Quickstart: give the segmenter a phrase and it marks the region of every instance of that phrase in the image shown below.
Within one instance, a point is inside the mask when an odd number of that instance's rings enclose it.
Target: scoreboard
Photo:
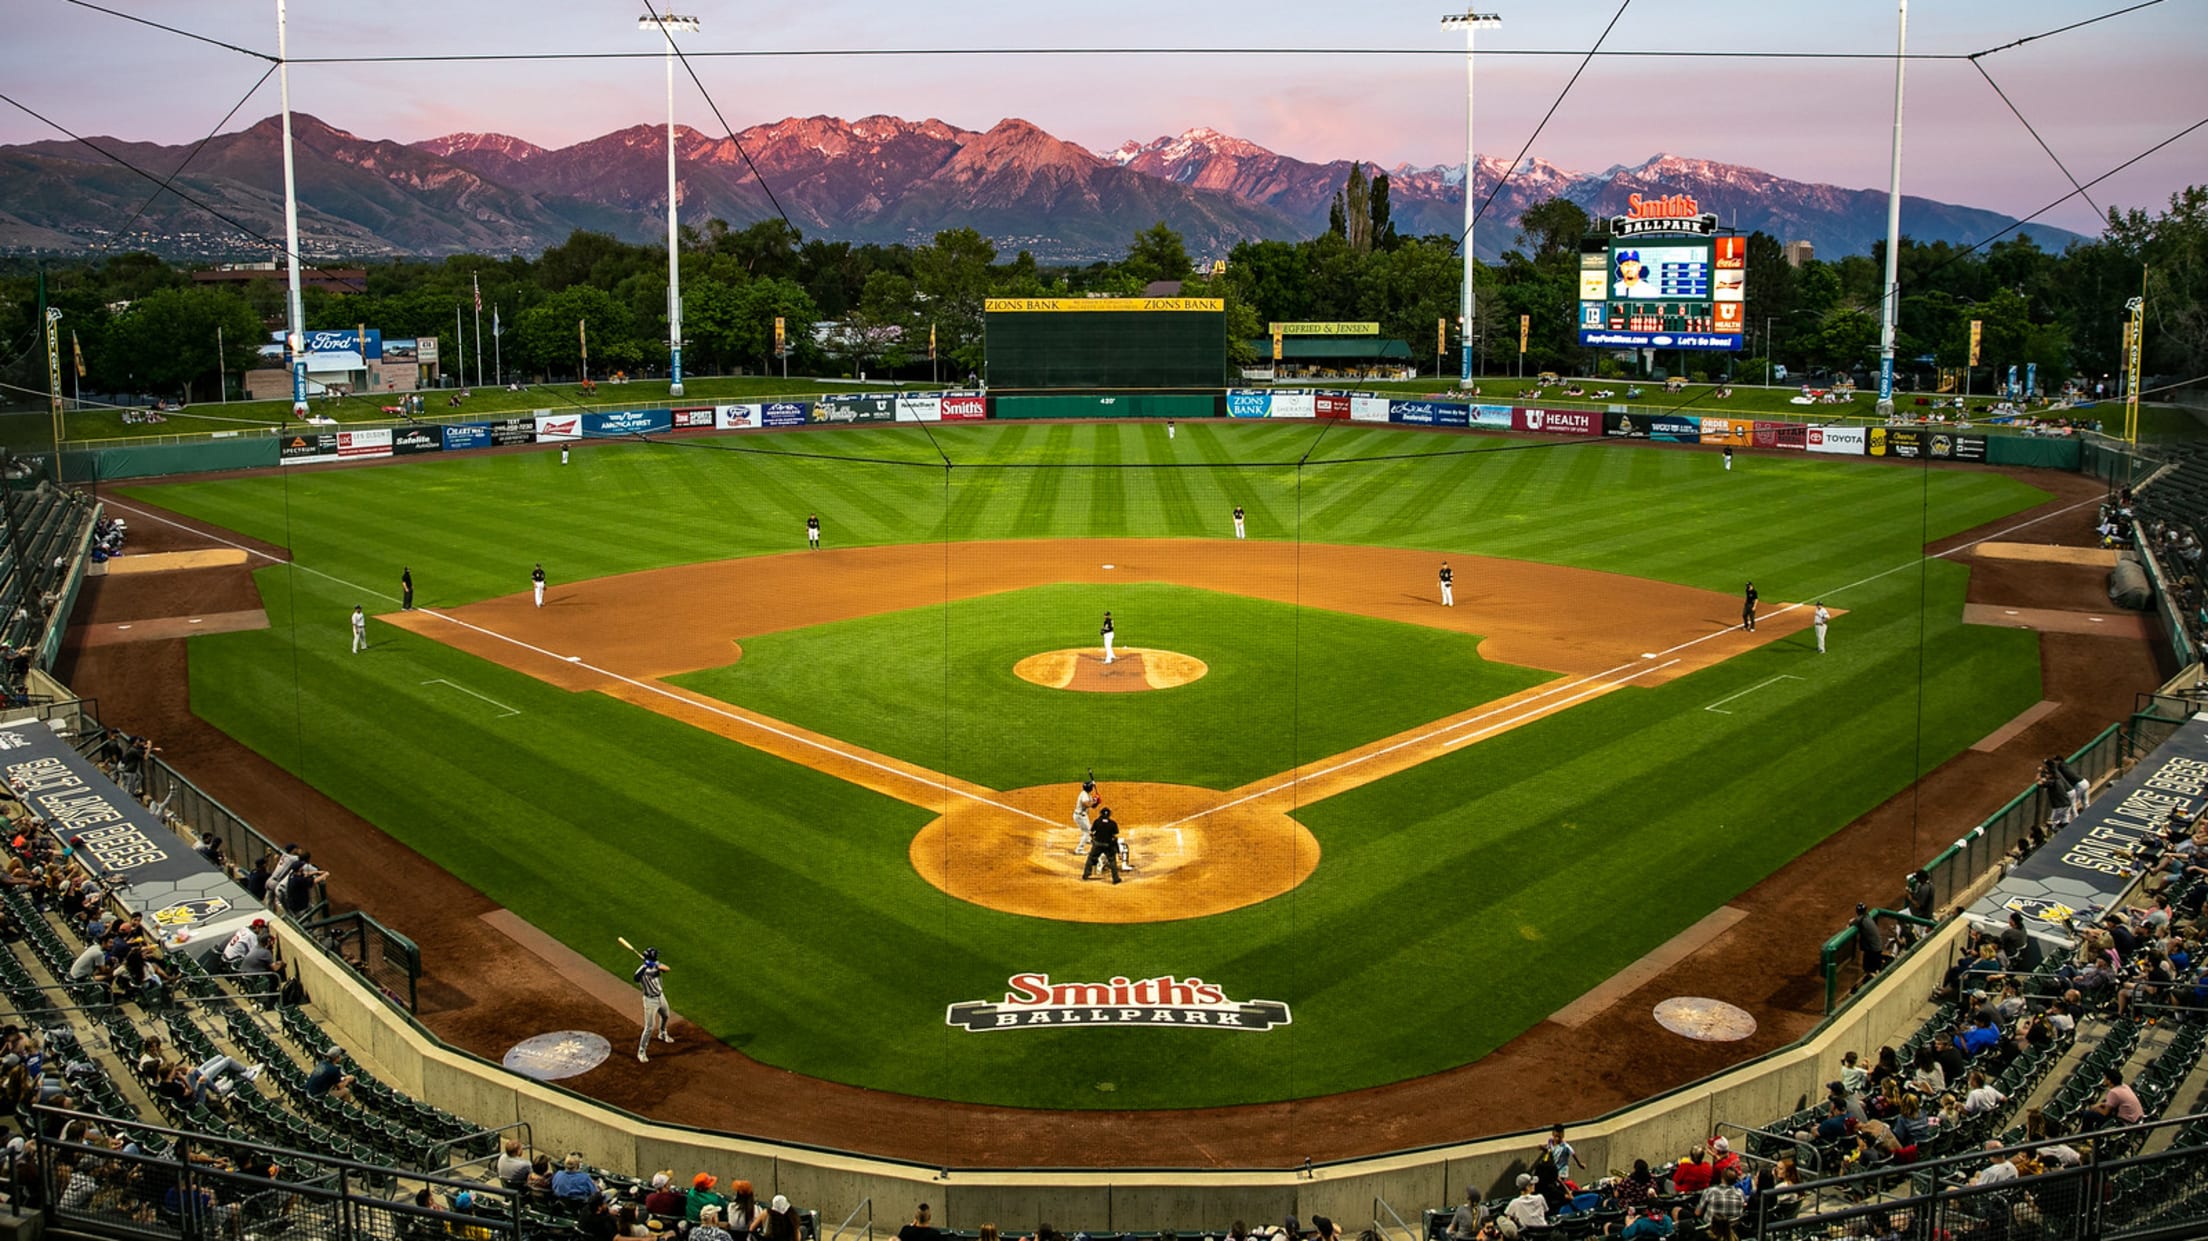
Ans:
[[[1580,255],[1579,341],[1582,346],[1738,350],[1744,345],[1745,239],[1737,236],[1692,237],[1655,233],[1643,231],[1591,239]]]
[[[1219,298],[990,298],[984,303],[985,365],[990,389],[1000,391],[1079,389],[1102,390],[1183,390],[1224,388],[1228,358],[1224,302]]]

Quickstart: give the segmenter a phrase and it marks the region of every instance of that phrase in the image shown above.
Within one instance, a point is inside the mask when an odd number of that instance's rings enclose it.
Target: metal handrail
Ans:
[[[1389,1235],[1383,1227],[1380,1216],[1383,1211],[1411,1241],[1423,1241],[1422,1234],[1415,1230],[1382,1198],[1376,1195],[1373,1199],[1373,1211],[1372,1228],[1374,1233],[1384,1237]]]
[[[872,1196],[867,1196],[860,1201],[838,1226],[831,1236],[830,1241],[839,1241],[850,1227],[853,1221],[863,1210],[866,1214],[865,1235],[866,1241],[872,1241],[873,1229]]]
[[[523,1149],[533,1149],[533,1132],[529,1121],[517,1121],[493,1128],[479,1129],[455,1138],[432,1144],[423,1154],[422,1165],[426,1170],[440,1167],[438,1160],[451,1149],[488,1134],[497,1135],[513,1129],[521,1131]],[[502,1144],[494,1144],[495,1150],[490,1154],[451,1165],[449,1171],[454,1172],[471,1167],[478,1163],[489,1165],[502,1154]]]

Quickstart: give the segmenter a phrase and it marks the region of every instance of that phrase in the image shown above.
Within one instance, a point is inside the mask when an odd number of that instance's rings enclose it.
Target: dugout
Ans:
[[[1216,298],[989,298],[984,305],[984,340],[987,386],[997,394],[1074,390],[1134,392],[1219,391],[1228,384],[1228,361],[1224,301]]]
[[[1273,341],[1268,338],[1248,342],[1258,368],[1271,364],[1278,378],[1354,378],[1391,379],[1415,377],[1415,364],[1409,343],[1403,339],[1364,335],[1284,335],[1281,339],[1281,356],[1273,363]]]

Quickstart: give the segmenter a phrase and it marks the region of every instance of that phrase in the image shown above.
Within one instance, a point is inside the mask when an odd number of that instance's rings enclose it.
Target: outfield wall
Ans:
[[[1925,459],[2078,470],[2083,459],[2080,440],[1985,434],[1939,425],[1882,426],[1675,413],[1614,404],[1603,410],[1380,397],[1347,391],[1231,389],[1223,393],[1112,393],[1000,396],[974,391],[849,394],[783,401],[685,405],[593,412],[542,410],[493,419],[380,427],[306,428],[273,436],[220,435],[196,443],[69,448],[61,456],[66,481],[78,483],[274,466],[306,466],[542,443],[826,426],[995,420],[1281,418],[1595,438],[1614,438],[1905,460]]]

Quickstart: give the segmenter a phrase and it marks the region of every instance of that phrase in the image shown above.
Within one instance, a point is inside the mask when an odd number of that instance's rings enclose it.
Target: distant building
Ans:
[[[1790,267],[1797,268],[1814,259],[1814,246],[1809,240],[1799,240],[1785,243],[1782,249],[1783,257]]]
[[[211,269],[191,272],[194,283],[213,285],[236,285],[262,280],[278,281],[287,279],[287,272],[273,262],[223,264]],[[301,274],[302,287],[319,289],[338,294],[365,292],[367,270],[360,268],[319,268],[303,266]]]

